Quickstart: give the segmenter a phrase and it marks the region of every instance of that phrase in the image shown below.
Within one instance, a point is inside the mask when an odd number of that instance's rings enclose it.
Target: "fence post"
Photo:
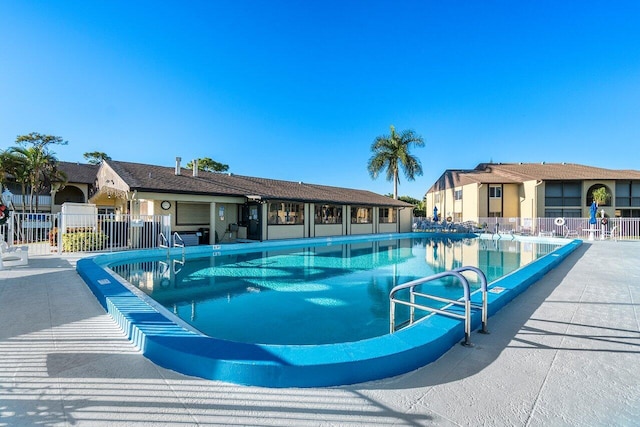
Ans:
[[[13,209],[9,214],[10,214],[9,219],[7,223],[7,243],[9,246],[13,246],[15,241],[16,241],[15,231],[15,226],[14,222],[16,221],[15,212]]]
[[[57,213],[55,217],[55,222],[57,225],[57,246],[58,244],[57,253],[59,255],[61,255],[63,250],[62,239],[63,232],[62,228],[61,217],[62,213]]]

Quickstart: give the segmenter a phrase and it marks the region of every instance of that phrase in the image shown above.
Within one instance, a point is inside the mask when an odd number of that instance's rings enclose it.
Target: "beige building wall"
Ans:
[[[605,210],[605,214],[612,218],[615,217],[616,206],[615,203],[615,196],[616,184],[615,180],[588,180],[583,182],[583,189],[584,193],[583,198],[585,202],[583,208],[583,217],[588,217],[590,214],[589,208],[586,203],[590,204],[593,198],[592,194],[587,194],[591,187],[598,184],[605,185],[610,196],[608,203],[598,207],[598,211]]]
[[[408,232],[412,231],[412,223],[413,213],[411,207],[406,209],[400,209],[398,217],[400,222],[399,227],[399,232]],[[429,211],[427,211],[428,216]]]
[[[266,239],[271,240],[283,239],[304,238],[304,225],[268,225]]]
[[[477,199],[479,204],[477,211],[478,218],[484,218],[489,216],[489,210],[487,205],[486,200],[488,200],[489,188],[489,184],[483,184],[478,187],[478,194]]]
[[[439,211],[438,212],[441,219],[445,219],[448,215],[453,214],[454,208],[454,189],[448,189],[441,191],[440,202],[438,207]]]
[[[351,226],[351,233],[349,233],[353,235],[368,234],[372,234],[373,232],[373,224],[350,224]]]
[[[318,237],[339,236],[343,234],[343,224],[315,224],[314,231],[315,229],[315,236]]]
[[[398,228],[398,227],[397,223],[386,223],[382,224],[379,224],[378,233],[393,233],[397,232]]]
[[[520,212],[522,218],[537,218],[539,214],[538,206],[536,205],[538,197],[537,196],[539,183],[535,180],[525,182],[519,186]]]
[[[461,221],[472,221],[477,222],[478,218],[479,197],[478,184],[474,183],[463,186],[462,213]]]
[[[213,213],[215,218],[215,233],[217,233],[220,242],[228,242],[233,241],[238,238],[237,231],[232,234],[229,228],[230,224],[237,224],[238,221],[238,206],[236,204],[229,204],[229,203],[215,203],[215,210]],[[220,207],[224,208],[224,217],[221,219],[220,214]],[[211,237],[211,234],[214,234],[213,230],[210,231],[210,242],[214,237]]]
[[[503,187],[502,197],[503,199],[503,217],[512,218],[520,216],[519,205],[520,207],[519,190],[519,184],[504,184]]]

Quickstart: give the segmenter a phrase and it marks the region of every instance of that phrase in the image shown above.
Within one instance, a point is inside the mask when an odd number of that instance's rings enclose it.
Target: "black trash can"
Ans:
[[[210,229],[208,228],[200,228],[198,229],[199,235],[199,244],[203,244],[206,245],[210,244],[210,239],[209,241],[210,235]]]

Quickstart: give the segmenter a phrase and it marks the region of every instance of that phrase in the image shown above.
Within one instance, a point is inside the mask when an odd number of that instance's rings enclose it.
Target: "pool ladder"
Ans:
[[[470,338],[471,330],[471,310],[481,310],[482,324],[481,333],[488,333],[487,326],[487,282],[485,274],[478,267],[468,266],[464,266],[453,270],[439,273],[426,277],[408,282],[394,287],[390,292],[390,332],[394,333],[396,329],[395,320],[395,312],[396,304],[406,305],[410,307],[410,314],[409,325],[415,322],[415,309],[418,309],[459,319],[463,319],[465,323],[465,337],[462,344],[466,346],[472,346]],[[462,298],[458,300],[451,299],[423,293],[415,291],[417,287],[425,283],[440,279],[448,276],[452,276],[458,279],[462,284],[464,294]],[[481,287],[482,301],[481,305],[471,303],[471,295],[469,282],[461,273],[466,271],[475,272],[478,276],[481,283]],[[416,303],[416,297],[420,297],[447,303],[449,304],[441,309],[439,309]],[[405,289],[409,289],[409,301],[401,300],[396,298],[395,294],[399,291]],[[448,309],[452,306],[460,306],[464,307],[464,314],[457,313]]]
[[[180,235],[176,231],[173,235],[173,247],[178,247],[182,248],[182,256],[181,260],[174,259],[172,265],[173,263],[173,268],[174,274],[178,274],[184,265],[185,259],[185,245],[184,241]],[[171,246],[169,245],[169,241],[167,237],[161,232],[159,235],[159,242],[158,247],[167,249],[167,260],[171,259],[170,258],[170,252]]]

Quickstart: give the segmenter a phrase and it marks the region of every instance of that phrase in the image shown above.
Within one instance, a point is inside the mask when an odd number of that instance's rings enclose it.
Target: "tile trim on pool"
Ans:
[[[262,345],[231,342],[203,335],[181,323],[166,310],[138,295],[135,288],[113,275],[105,265],[138,256],[150,256],[167,253],[167,249],[154,249],[100,255],[79,260],[76,269],[101,304],[144,355],[158,365],[188,375],[240,384],[274,387],[309,387],[343,385],[391,377],[414,370],[436,360],[464,337],[463,321],[441,316],[430,316],[410,327],[392,334],[356,342],[322,345]],[[489,293],[489,315],[493,314],[557,265],[583,243],[579,240],[573,240],[526,266],[490,284],[490,288],[498,287],[505,288],[501,293]],[[342,244],[357,241],[409,237],[416,237],[414,233],[403,234],[311,239],[287,241],[184,248],[185,253],[207,255],[218,252],[228,253],[250,249],[260,250],[279,246],[304,245],[329,241]],[[473,313],[473,330],[480,326],[480,313]],[[181,254],[183,249],[172,249],[171,254]],[[471,298],[477,302],[481,297],[477,292]],[[545,239],[545,241],[564,242],[558,239]]]

